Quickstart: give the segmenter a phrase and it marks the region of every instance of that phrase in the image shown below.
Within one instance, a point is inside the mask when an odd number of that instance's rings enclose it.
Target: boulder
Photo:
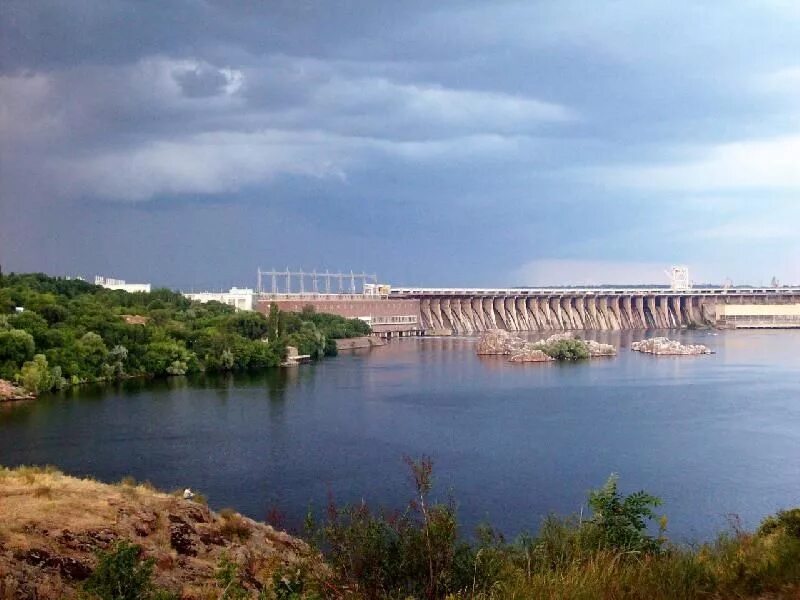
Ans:
[[[507,355],[511,354],[513,350],[520,348],[525,344],[524,340],[504,330],[495,329],[484,332],[478,342],[477,351],[477,355]]]
[[[574,333],[568,332],[556,333],[543,340],[535,342],[529,342],[505,330],[497,329],[487,330],[482,334],[477,346],[477,355],[502,355],[509,356],[509,362],[547,362],[555,360],[544,352],[545,348],[554,343],[564,340],[578,339]],[[616,348],[608,344],[604,344],[591,340],[587,341],[581,340],[587,347],[590,357],[609,356],[616,356]]]
[[[712,352],[707,346],[696,344],[692,344],[684,345],[677,341],[669,339],[665,337],[658,337],[635,342],[631,344],[631,350],[656,355],[697,355],[712,354]]]
[[[7,401],[25,400],[34,399],[34,395],[4,379],[0,379],[0,402]]]
[[[585,343],[587,344],[590,356],[591,357],[614,356],[616,355],[617,351],[613,345],[601,343],[594,340],[587,340]]]
[[[545,346],[559,341],[566,340],[576,339],[577,337],[574,333],[568,332],[564,332],[562,333],[556,333],[551,335],[546,339],[535,342],[538,346]]]
[[[610,344],[605,344],[592,340],[581,340],[586,345],[590,358],[606,356],[615,356],[617,352],[616,348]],[[542,348],[554,343],[565,340],[579,339],[574,333],[568,332],[552,334],[547,339],[536,342],[537,347]]]
[[[531,343],[527,343],[512,352],[509,357],[510,362],[524,363],[529,362],[548,362],[556,360],[543,352],[536,344]]]

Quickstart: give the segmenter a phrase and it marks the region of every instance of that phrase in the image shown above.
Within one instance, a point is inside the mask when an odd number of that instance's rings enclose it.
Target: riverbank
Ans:
[[[672,545],[663,534],[664,519],[657,537],[645,528],[646,521],[657,519],[658,499],[643,492],[621,495],[614,478],[589,494],[589,511],[578,517],[547,517],[536,534],[508,541],[488,527],[472,542],[464,541],[454,503],[439,503],[429,497],[433,463],[426,459],[409,462],[416,483],[407,509],[387,512],[361,503],[348,506],[329,505],[322,522],[309,522],[315,541],[325,547],[325,560],[308,543],[230,510],[212,511],[201,501],[185,499],[180,491],[170,495],[131,480],[110,484],[67,476],[51,468],[0,469],[0,598],[35,598],[39,600],[112,598],[97,591],[114,588],[117,597],[199,600],[216,598],[316,600],[414,598],[461,600],[508,600],[534,598],[612,598],[620,600],[790,599],[800,595],[800,509],[786,511],[765,519],[755,533],[734,527],[706,545]]]
[[[338,352],[339,351],[362,349],[384,346],[387,343],[376,336],[372,335],[368,336],[365,336],[335,340]]]
[[[31,400],[36,397],[22,388],[13,384],[7,380],[0,379],[0,403],[5,402],[10,402],[27,400]]]
[[[158,289],[148,293],[130,293],[102,288],[80,280],[51,277],[41,274],[11,274],[0,279],[0,379],[17,382],[30,396],[85,383],[123,380],[130,377],[167,377],[199,373],[260,372],[286,363],[288,348],[297,348],[298,354],[314,360],[336,355],[338,338],[361,338],[372,331],[364,321],[305,310],[299,313],[285,313],[272,306],[268,315],[250,311],[237,311],[234,307],[216,302],[200,304],[169,290]],[[8,389],[6,396],[19,396],[18,392]]]
[[[51,468],[19,467],[0,471],[0,598],[35,598],[46,600],[77,598],[81,587],[98,565],[98,552],[111,552],[119,542],[130,542],[140,546],[142,558],[154,560],[153,584],[183,598],[217,598],[223,591],[218,576],[219,567],[230,560],[242,590],[255,597],[257,589],[271,589],[275,574],[289,573],[298,568],[316,568],[320,563],[314,559],[305,543],[268,525],[254,521],[230,510],[215,513],[201,502],[186,500],[179,494],[167,494],[133,481],[111,484],[67,476]]]

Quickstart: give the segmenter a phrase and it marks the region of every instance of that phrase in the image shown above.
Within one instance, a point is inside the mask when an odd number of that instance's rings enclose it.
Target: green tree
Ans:
[[[0,330],[0,363],[9,362],[19,365],[33,357],[35,350],[35,344],[33,336],[29,333],[23,330],[17,329]]]
[[[195,362],[194,354],[189,351],[183,346],[177,342],[172,340],[163,340],[151,343],[148,347],[143,359],[143,365],[146,372],[157,375],[174,374],[184,374],[174,372],[179,365],[173,365],[177,362],[186,365],[186,372],[193,370]],[[172,366],[173,372],[168,371]]]
[[[627,496],[621,495],[618,489],[618,477],[613,473],[603,486],[589,493],[589,505],[593,513],[592,523],[599,528],[602,545],[616,550],[652,552],[658,550],[662,542],[661,538],[654,538],[647,533],[647,523],[659,516],[652,510],[662,504],[661,499],[640,490]],[[661,527],[662,531],[666,525],[662,518]]]
[[[270,341],[275,340],[282,336],[283,334],[281,319],[281,312],[276,304],[271,304],[268,317],[267,318],[267,335]]]
[[[553,342],[542,347],[542,351],[553,358],[560,361],[566,361],[581,360],[589,358],[589,352],[587,344],[584,341],[576,339],[564,339]]]
[[[220,358],[219,363],[221,370],[228,371],[233,370],[235,364],[235,360],[233,352],[227,348],[222,351]]]
[[[108,354],[107,348],[101,336],[93,332],[87,332],[77,342],[76,347],[82,369],[87,375],[94,376],[100,375],[102,366],[106,361]]]
[[[248,311],[242,311],[234,314],[229,317],[226,324],[229,331],[251,340],[257,340],[262,338],[267,334],[269,326],[267,318],[260,313]]]
[[[299,330],[287,336],[287,345],[296,347],[301,355],[309,355],[315,360],[324,357],[325,341],[325,335],[311,322],[302,322]]]
[[[128,351],[126,347],[121,345],[115,345],[108,354],[108,364],[111,368],[112,375],[117,378],[122,377],[125,373],[125,366],[128,356]]]
[[[53,325],[65,321],[69,314],[66,308],[57,304],[46,304],[38,308],[37,312],[46,320],[49,325]]]
[[[61,377],[61,370],[58,368],[51,370],[45,356],[41,354],[36,354],[32,361],[25,362],[21,370],[20,377],[20,381],[26,390],[35,393],[45,392],[57,386]]]
[[[31,334],[38,345],[41,344],[44,335],[47,331],[49,326],[46,320],[31,310],[27,310],[23,312],[15,314],[9,317],[9,322],[14,328],[24,330]]]

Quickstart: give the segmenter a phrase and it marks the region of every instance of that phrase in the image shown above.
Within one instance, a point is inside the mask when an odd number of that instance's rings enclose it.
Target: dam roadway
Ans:
[[[419,300],[420,329],[429,334],[472,334],[495,328],[517,331],[667,329],[700,326],[733,327],[772,327],[789,328],[800,327],[800,287],[701,287],[685,289],[661,287],[440,288],[403,287],[391,289],[389,299]]]

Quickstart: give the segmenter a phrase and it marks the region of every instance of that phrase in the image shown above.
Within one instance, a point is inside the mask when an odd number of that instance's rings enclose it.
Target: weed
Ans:
[[[142,555],[142,548],[127,541],[120,541],[114,545],[111,550],[98,553],[98,563],[94,571],[84,584],[83,590],[95,598],[102,600],[165,600],[175,598],[172,594],[165,590],[156,588],[152,581],[154,559],[145,559]]]
[[[220,527],[220,532],[222,536],[231,541],[235,539],[242,541],[247,540],[251,536],[252,530],[251,525],[239,514],[232,509],[226,508],[219,511],[223,521]]]
[[[42,485],[35,488],[33,493],[34,497],[39,498],[45,497],[46,498],[52,498],[52,488],[46,485]]]

